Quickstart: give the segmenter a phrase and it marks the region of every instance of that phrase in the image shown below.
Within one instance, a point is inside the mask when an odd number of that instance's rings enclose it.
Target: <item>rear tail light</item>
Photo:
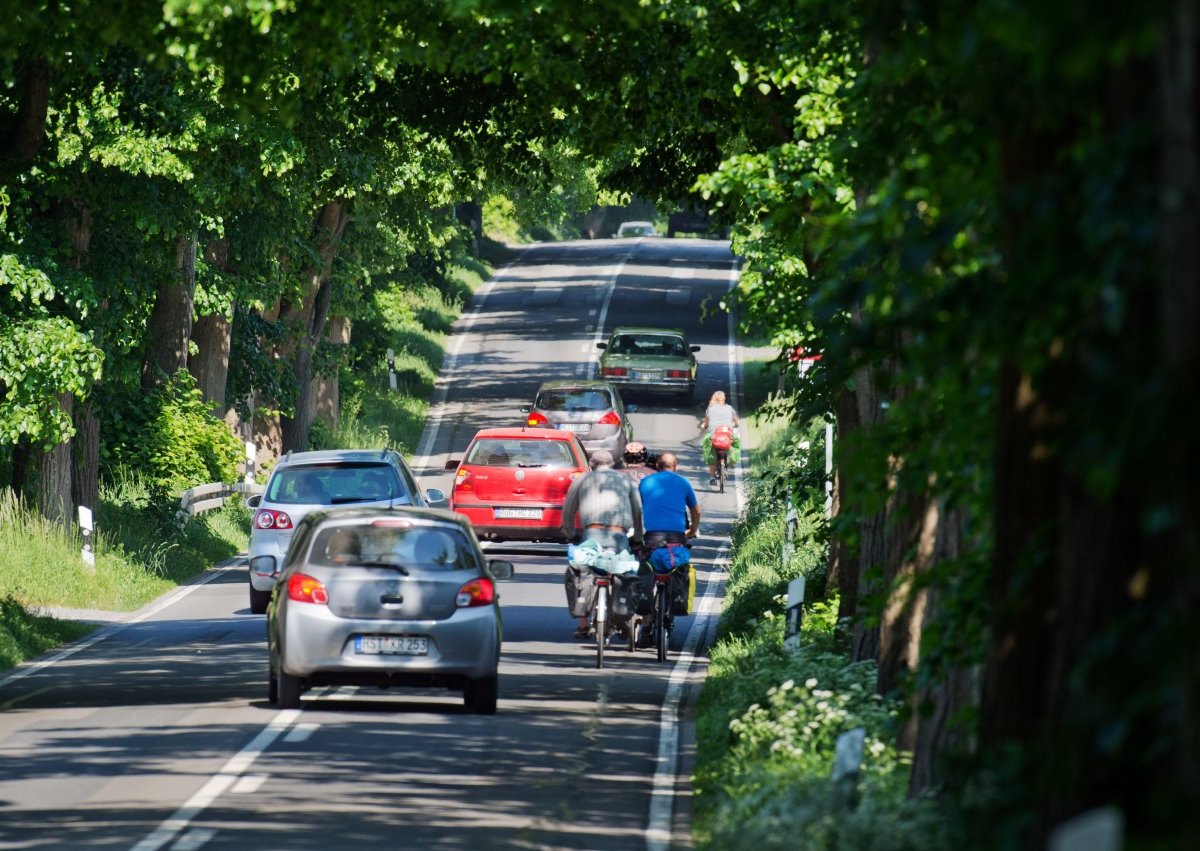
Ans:
[[[532,411],[527,418],[527,425],[533,427],[546,426],[549,422],[546,416],[537,411]]]
[[[622,367],[606,367],[601,370],[601,376],[616,377],[627,377],[629,373],[629,369]]]
[[[292,529],[292,524],[291,518],[284,512],[267,509],[259,509],[256,513],[253,520],[254,525],[260,529]]]
[[[668,378],[687,378],[691,376],[688,370],[666,370],[665,375]]]
[[[620,425],[621,420],[618,414],[614,411],[610,410],[600,417],[600,418],[597,422],[601,425]]]
[[[320,605],[327,605],[329,599],[327,590],[321,582],[313,577],[302,573],[296,573],[288,578],[288,598],[295,601]]]
[[[472,475],[470,471],[460,466],[457,471],[454,484],[454,489],[468,489],[472,486],[468,483]]]
[[[481,577],[464,584],[457,593],[455,600],[456,606],[460,608],[474,607],[493,604],[495,597],[495,586],[492,580],[485,577]]]

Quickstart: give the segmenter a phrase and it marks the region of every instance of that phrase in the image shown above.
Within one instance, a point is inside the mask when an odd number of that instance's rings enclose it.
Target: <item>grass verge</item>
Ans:
[[[95,625],[61,620],[31,613],[11,597],[0,599],[0,670],[6,670],[27,659],[37,656],[65,643],[82,637],[95,629]]]
[[[886,849],[899,851],[955,847],[932,801],[907,799],[908,758],[893,747],[900,706],[876,694],[874,662],[849,663],[849,640],[837,618],[837,599],[826,595],[827,537],[818,482],[794,496],[800,510],[793,557],[785,564],[782,559],[787,509],[777,482],[782,475],[804,490],[789,448],[814,433],[801,435],[796,427],[767,421],[762,443],[752,456],[749,502],[734,527],[729,582],[707,678],[698,708],[693,838],[700,849],[763,851],[774,849]],[[856,727],[865,730],[864,758],[856,791],[834,786],[830,779],[838,736]],[[801,574],[808,580],[800,649],[783,647],[787,582]]]

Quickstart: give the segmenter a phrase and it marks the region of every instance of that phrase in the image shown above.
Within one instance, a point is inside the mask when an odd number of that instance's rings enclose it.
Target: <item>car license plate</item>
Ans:
[[[357,653],[368,655],[427,655],[428,649],[428,639],[424,637],[378,635],[358,635],[355,639],[355,648]]]
[[[662,378],[662,374],[661,371],[635,371],[633,373],[633,378],[636,380],[658,380]]]
[[[494,516],[498,519],[521,519],[542,520],[542,509],[538,508],[494,508]]]
[[[592,425],[587,423],[563,423],[558,426],[559,430],[564,430],[578,434],[590,432]]]

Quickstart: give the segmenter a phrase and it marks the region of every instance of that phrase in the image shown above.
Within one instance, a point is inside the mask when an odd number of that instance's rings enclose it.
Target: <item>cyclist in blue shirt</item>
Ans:
[[[700,509],[695,492],[688,480],[676,472],[677,460],[673,453],[665,452],[658,457],[657,472],[644,478],[637,485],[642,500],[644,533],[641,556],[645,560],[651,551],[661,546],[686,544],[688,538],[699,535]],[[639,647],[651,646],[654,640],[649,622],[643,621],[638,643]]]
[[[644,546],[650,548],[666,543],[682,544],[699,534],[700,510],[695,492],[688,480],[676,472],[677,460],[673,453],[665,452],[659,456],[657,466],[658,472],[642,479],[638,485],[643,510]]]

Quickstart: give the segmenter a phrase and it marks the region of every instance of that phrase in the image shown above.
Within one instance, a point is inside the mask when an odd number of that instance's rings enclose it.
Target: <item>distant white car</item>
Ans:
[[[631,221],[620,224],[616,234],[616,238],[650,236],[656,236],[657,234],[653,223],[644,221]]]

